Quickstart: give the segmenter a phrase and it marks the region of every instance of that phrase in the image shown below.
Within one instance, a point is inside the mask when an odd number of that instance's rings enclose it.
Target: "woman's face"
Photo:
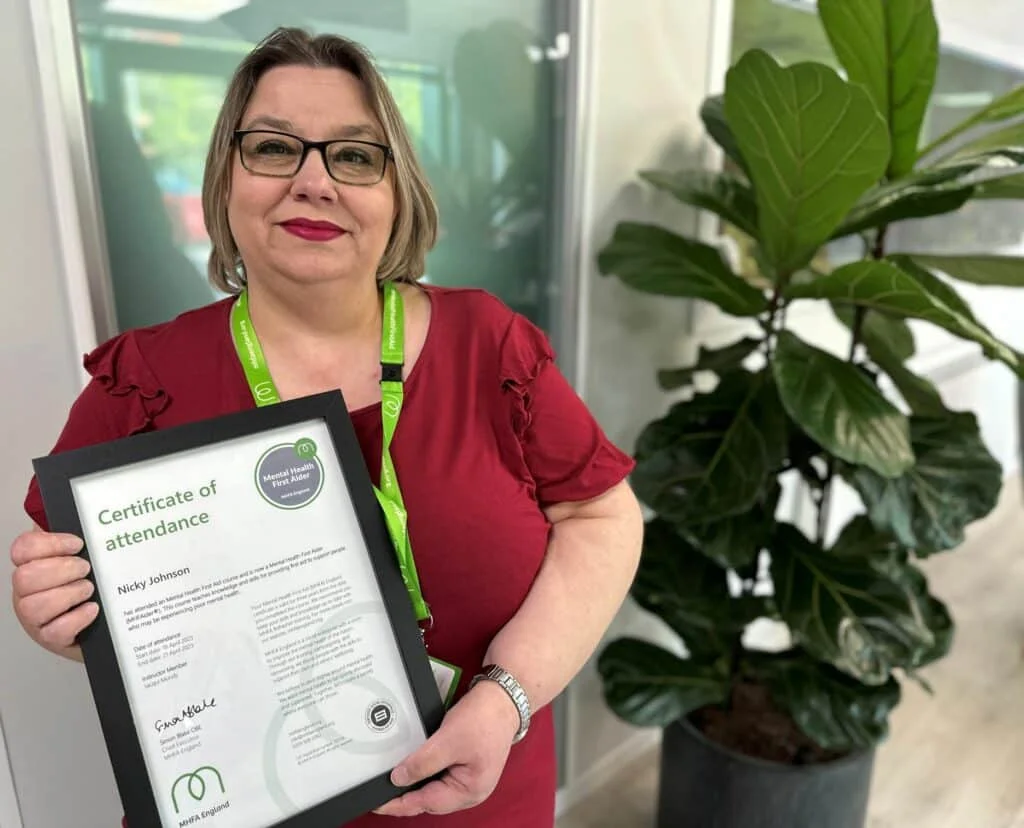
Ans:
[[[308,284],[340,279],[373,280],[389,238],[395,214],[395,198],[390,172],[380,181],[369,185],[342,184],[329,175],[319,151],[309,151],[299,171],[293,177],[268,177],[255,174],[243,167],[238,150],[234,154],[227,216],[249,280],[279,279]],[[385,143],[382,129],[368,107],[361,84],[352,74],[339,69],[284,66],[271,69],[261,77],[242,118],[240,129],[281,131],[314,141],[349,138]],[[276,162],[290,152],[289,146],[266,135],[267,140],[253,146],[262,158]],[[337,157],[365,163],[368,157],[358,152]]]

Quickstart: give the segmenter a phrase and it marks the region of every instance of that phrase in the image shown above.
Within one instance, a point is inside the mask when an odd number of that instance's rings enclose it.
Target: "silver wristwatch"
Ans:
[[[502,668],[496,665],[485,665],[482,672],[473,678],[470,687],[482,680],[489,680],[498,683],[510,697],[517,709],[520,719],[520,726],[513,740],[514,745],[524,738],[529,728],[531,716],[531,710],[527,694],[515,677]]]

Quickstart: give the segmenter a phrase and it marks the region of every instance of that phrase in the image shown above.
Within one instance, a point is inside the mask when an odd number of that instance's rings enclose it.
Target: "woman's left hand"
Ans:
[[[395,817],[415,816],[423,813],[445,814],[479,805],[490,795],[498,783],[519,725],[518,712],[505,691],[492,681],[480,682],[448,711],[441,726],[425,744],[392,771],[392,781],[396,786],[405,787],[444,772],[442,776],[381,806],[375,813]]]

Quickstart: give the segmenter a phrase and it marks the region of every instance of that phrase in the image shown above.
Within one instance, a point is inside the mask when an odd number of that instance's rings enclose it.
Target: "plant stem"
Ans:
[[[885,243],[889,227],[886,225],[879,229],[874,245],[871,251],[871,257],[875,260],[881,260],[885,255]]]
[[[851,331],[852,335],[847,361],[853,364],[856,354],[856,350],[861,338],[864,323],[868,309],[862,306],[856,306],[854,313],[854,319]]]

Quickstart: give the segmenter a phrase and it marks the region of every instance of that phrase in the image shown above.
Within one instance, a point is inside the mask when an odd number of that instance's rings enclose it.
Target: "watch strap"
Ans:
[[[529,728],[531,717],[531,709],[528,697],[524,689],[515,677],[499,665],[484,665],[482,672],[473,678],[470,687],[483,680],[493,681],[503,688],[516,707],[520,718],[520,726],[512,741],[514,745],[524,738]]]

